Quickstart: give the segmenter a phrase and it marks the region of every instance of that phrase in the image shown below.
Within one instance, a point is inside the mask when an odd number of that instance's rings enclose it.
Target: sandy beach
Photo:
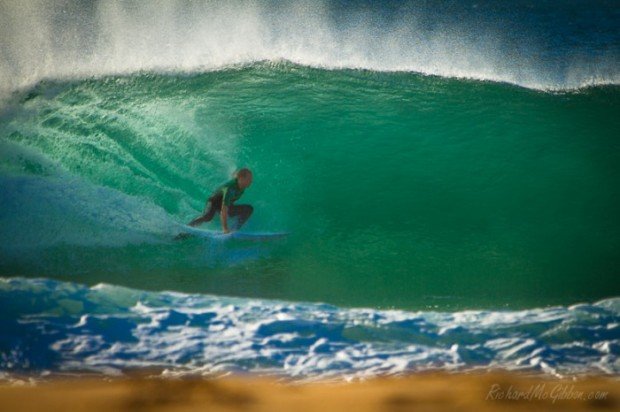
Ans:
[[[49,412],[62,411],[238,411],[356,411],[467,411],[526,410],[530,411],[617,410],[620,406],[620,381],[605,377],[591,377],[575,381],[523,376],[518,374],[498,373],[464,374],[422,373],[400,378],[377,378],[362,382],[346,383],[285,383],[263,378],[237,377],[214,379],[167,379],[138,377],[111,379],[61,379],[30,385],[6,386],[0,387],[0,403],[2,410],[11,412],[45,410]]]

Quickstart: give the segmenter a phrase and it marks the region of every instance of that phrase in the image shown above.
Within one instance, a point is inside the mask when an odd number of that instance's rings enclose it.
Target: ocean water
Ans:
[[[159,368],[171,374],[246,371],[306,378],[359,377],[430,369],[465,370],[480,368],[525,369],[563,376],[586,373],[618,374],[620,268],[620,11],[615,2],[550,1],[292,2],[122,2],[29,2],[23,5],[0,0],[0,308],[0,373],[45,375],[61,372],[117,373],[137,367]],[[289,232],[288,238],[271,241],[196,238],[173,240],[186,222],[199,215],[210,192],[243,165],[254,170],[254,182],[240,201],[254,205],[255,213],[243,229],[249,232]],[[203,227],[219,229],[216,221]]]
[[[346,380],[430,370],[463,371],[501,369],[535,374],[542,373],[561,378],[593,374],[618,374],[620,370],[619,350],[620,298],[608,299],[596,303],[513,311],[472,310],[447,312],[362,309],[343,309],[330,305],[222,297],[211,295],[168,292],[147,292],[104,284],[91,287],[44,279],[11,278],[0,280],[0,299],[5,303],[0,321],[3,333],[0,337],[0,379],[85,374],[118,375],[129,370],[148,369],[164,376],[207,375],[250,373],[303,380]]]

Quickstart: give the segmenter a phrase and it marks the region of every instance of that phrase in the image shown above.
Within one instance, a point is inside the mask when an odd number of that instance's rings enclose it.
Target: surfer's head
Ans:
[[[244,189],[250,186],[252,182],[252,177],[253,179],[252,173],[249,169],[245,168],[242,168],[235,173],[236,179],[237,177],[238,186],[242,189]]]

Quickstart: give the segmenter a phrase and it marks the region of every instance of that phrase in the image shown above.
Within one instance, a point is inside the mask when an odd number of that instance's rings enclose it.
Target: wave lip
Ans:
[[[494,368],[548,374],[561,377],[585,374],[616,374],[620,372],[619,353],[620,298],[613,298],[590,304],[512,311],[413,312],[366,309],[346,309],[324,304],[298,303],[163,292],[147,292],[104,284],[92,287],[43,279],[8,278],[0,280],[0,301],[3,307],[0,369],[5,377],[14,374],[44,375],[53,373],[89,371],[104,374],[118,374],[134,368],[159,368],[172,375],[248,372],[302,379],[352,379],[429,370],[463,371]]]
[[[78,1],[58,2],[33,1],[26,4],[0,3],[0,36],[3,40],[0,64],[0,95],[4,98],[13,91],[30,87],[43,79],[70,79],[148,71],[194,72],[260,61],[287,60],[301,65],[325,68],[357,68],[380,71],[406,71],[443,76],[506,82],[530,88],[546,90],[565,90],[619,83],[620,40],[615,26],[618,10],[602,1],[587,7],[572,4],[556,5],[551,9],[542,4],[521,1],[507,7],[491,2],[381,2],[373,5],[362,2],[343,3],[327,1],[309,3],[293,2],[284,6],[278,2],[210,2],[197,4],[178,1],[138,4],[118,2],[87,4]]]

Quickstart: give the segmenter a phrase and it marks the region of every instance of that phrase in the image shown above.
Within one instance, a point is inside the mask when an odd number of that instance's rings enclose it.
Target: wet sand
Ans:
[[[455,374],[437,373],[421,373],[405,377],[393,378],[377,378],[361,382],[347,383],[285,383],[264,378],[238,377],[211,379],[171,379],[136,377],[111,379],[92,378],[56,379],[32,385],[5,385],[0,387],[0,410],[14,412],[43,410],[47,412],[86,411],[267,411],[272,412],[337,411],[354,412],[377,411],[495,411],[499,410],[526,411],[620,410],[620,380],[607,377],[592,377],[576,380],[562,380],[505,373]]]

